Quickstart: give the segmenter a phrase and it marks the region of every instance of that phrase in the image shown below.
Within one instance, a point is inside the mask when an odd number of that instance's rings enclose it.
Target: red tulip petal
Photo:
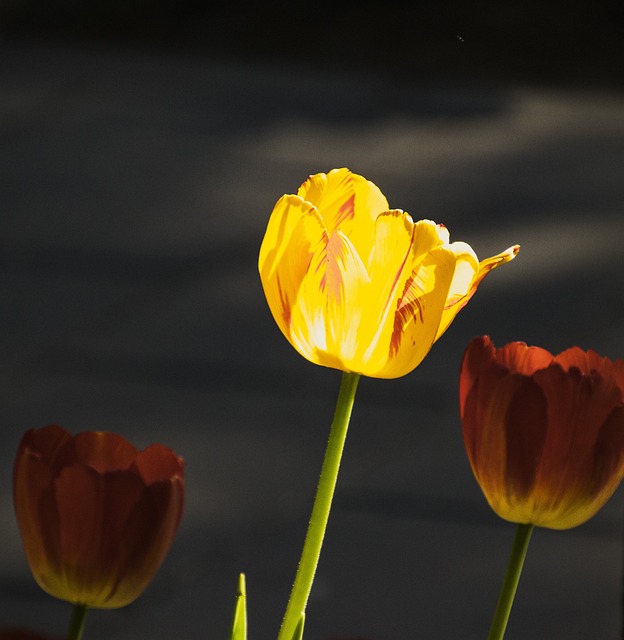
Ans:
[[[37,429],[31,429],[25,433],[20,443],[18,450],[18,457],[23,450],[28,450],[36,454],[49,469],[53,470],[58,468],[58,460],[64,450],[69,446],[71,447],[73,438],[69,432],[57,425],[51,425]]]
[[[533,378],[543,389],[549,403],[549,431],[538,476],[539,499],[545,512],[552,511],[555,515],[565,508],[566,503],[576,503],[575,496],[587,496],[594,481],[592,459],[599,434],[609,415],[616,406],[621,405],[621,395],[618,387],[596,374],[585,376],[576,368],[565,371],[557,364],[536,373]]]
[[[183,507],[184,495],[183,481],[177,476],[170,480],[156,483],[146,487],[141,498],[126,524],[123,534],[124,545],[119,554],[119,562],[121,569],[113,598],[108,606],[121,606],[120,602],[131,602],[145,589],[162,563],[168,552],[181,519]]]
[[[598,372],[603,378],[612,378],[622,391],[622,396],[624,400],[624,360],[620,359],[613,361],[606,357],[601,356],[591,349],[585,352],[578,347],[572,347],[557,355],[555,359],[566,371],[573,367],[580,369],[582,373],[589,374],[592,370]]]
[[[536,476],[548,431],[547,405],[545,396],[541,388],[529,378],[517,377],[519,384],[509,405],[505,419],[506,455],[506,484],[508,492],[514,500],[523,501],[528,497],[534,486]]]
[[[507,453],[506,435],[504,427],[509,407],[521,381],[519,377],[511,375],[502,367],[492,367],[485,370],[473,386],[466,399],[464,416],[462,422],[465,445],[471,465],[477,479],[488,499],[494,494],[502,492],[506,477],[506,459]]]
[[[137,449],[122,437],[114,433],[104,432],[84,432],[77,434],[74,438],[74,443],[77,459],[80,463],[88,465],[100,473],[129,469],[137,454]]]
[[[460,413],[462,417],[464,416],[467,397],[470,391],[473,387],[481,374],[486,368],[492,365],[495,353],[495,349],[488,335],[475,338],[470,342],[463,355],[460,371],[459,396],[460,402]]]
[[[168,480],[175,476],[182,476],[184,467],[183,459],[178,456],[170,449],[160,444],[153,444],[144,450],[138,453],[135,461],[135,465],[144,481],[146,485]]]
[[[612,373],[622,393],[622,400],[624,401],[624,359],[618,359],[613,362]]]
[[[107,601],[117,582],[119,554],[123,544],[123,534],[126,523],[142,494],[143,483],[137,473],[123,472],[100,475],[91,468],[78,465],[74,465],[65,469],[55,483],[56,496],[59,514],[60,545],[59,556],[62,560],[64,586],[67,595],[63,599],[99,607]]]
[[[598,497],[602,504],[610,497],[617,487],[624,473],[624,406],[619,405],[613,409],[600,429],[595,444],[592,457],[593,469],[591,476],[593,483],[590,493]]]
[[[624,476],[624,407],[618,406],[609,414],[596,439],[596,443],[585,465],[577,470],[577,477],[581,481],[570,485],[566,494],[562,494],[558,500],[543,501],[536,523],[555,529],[567,529],[580,525],[595,515],[598,511],[614,493]]]
[[[545,368],[551,364],[553,360],[552,354],[546,350],[539,347],[529,346],[523,342],[512,342],[498,349],[496,353],[496,360],[498,364],[506,367],[512,371],[525,375],[531,375],[537,370]]]
[[[50,469],[42,460],[39,454],[29,449],[20,448],[14,467],[13,492],[15,513],[27,558],[37,580],[41,585],[40,576],[54,570],[52,566],[58,556],[58,514],[56,510],[54,495],[51,489],[53,480]]]

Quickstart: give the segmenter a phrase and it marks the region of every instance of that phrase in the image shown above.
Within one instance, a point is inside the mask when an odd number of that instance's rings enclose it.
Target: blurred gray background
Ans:
[[[72,430],[115,430],[141,446],[160,440],[186,458],[188,507],[172,552],[151,586],[137,602],[120,611],[90,613],[85,639],[227,639],[238,573],[248,575],[250,639],[276,638],[301,549],[341,375],[305,362],[282,338],[267,309],[257,273],[257,255],[269,214],[280,195],[294,191],[309,174],[344,165],[377,183],[393,206],[447,225],[453,239],[469,242],[482,259],[518,242],[523,247],[516,260],[492,273],[419,369],[398,381],[361,381],[326,541],[309,608],[305,640],[485,639],[515,530],[490,512],[471,473],[463,448],[457,403],[457,375],[462,352],[473,335],[490,334],[497,344],[519,339],[557,351],[575,344],[614,358],[624,356],[624,94],[622,90],[624,19],[623,3],[361,3],[356,10],[344,5],[149,2],[3,0],[0,6],[0,425],[0,627],[22,625],[63,634],[70,607],[47,596],[34,583],[24,560],[11,505],[11,467],[17,444],[25,429],[56,422]],[[535,531],[506,638],[510,639],[616,640],[622,625],[622,493],[621,489],[595,520],[568,532]]]

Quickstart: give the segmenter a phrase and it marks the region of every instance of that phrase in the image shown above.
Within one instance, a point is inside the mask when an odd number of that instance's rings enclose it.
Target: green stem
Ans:
[[[534,525],[529,524],[518,524],[506,573],[504,579],[496,609],[489,633],[488,640],[502,640],[504,636],[527,551]]]
[[[312,512],[295,580],[280,631],[278,640],[291,640],[305,611],[319,559],[330,511],[341,459],[359,378],[359,374],[345,372],[342,376],[340,389]]]
[[[74,603],[67,636],[67,640],[81,640],[84,628],[85,620],[88,609],[87,605],[75,604]]]

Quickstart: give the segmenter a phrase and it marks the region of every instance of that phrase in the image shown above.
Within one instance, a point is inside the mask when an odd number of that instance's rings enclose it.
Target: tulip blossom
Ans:
[[[474,294],[481,280],[495,267],[512,259],[518,251],[517,245],[480,263],[470,246],[462,242],[450,243],[448,229],[429,220],[415,221],[404,211],[390,208],[385,197],[373,183],[343,168],[310,176],[295,195],[285,195],[278,200],[270,217],[259,255],[259,272],[270,310],[281,331],[298,352],[313,363],[371,377],[394,378],[407,374],[416,367]]]
[[[168,552],[182,515],[184,496],[183,460],[165,447],[156,443],[140,452],[119,435],[103,432],[84,432],[73,436],[61,427],[55,425],[28,431],[21,440],[15,461],[13,486],[15,511],[26,555],[35,579],[43,590],[56,597],[85,607],[114,608],[125,606],[139,596],[149,583]]]
[[[502,518],[517,523],[565,530],[583,523],[593,516],[613,494],[624,475],[624,360],[612,361],[593,352],[573,347],[555,356],[543,349],[516,342],[497,349],[488,337],[479,337],[470,342],[462,362],[460,380],[460,405],[465,445],[473,472],[492,509]]]

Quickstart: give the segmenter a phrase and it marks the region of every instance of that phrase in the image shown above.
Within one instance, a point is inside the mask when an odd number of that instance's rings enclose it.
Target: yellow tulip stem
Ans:
[[[524,563],[534,525],[518,523],[506,573],[504,579],[496,609],[489,633],[488,640],[503,640]]]
[[[86,605],[78,604],[74,604],[73,607],[69,628],[67,636],[67,640],[81,640],[84,628],[88,608]]]
[[[359,374],[345,372],[342,376],[341,384],[316,494],[312,512],[295,580],[280,631],[278,640],[292,640],[304,615],[319,559],[330,511],[356,391],[359,380]]]

